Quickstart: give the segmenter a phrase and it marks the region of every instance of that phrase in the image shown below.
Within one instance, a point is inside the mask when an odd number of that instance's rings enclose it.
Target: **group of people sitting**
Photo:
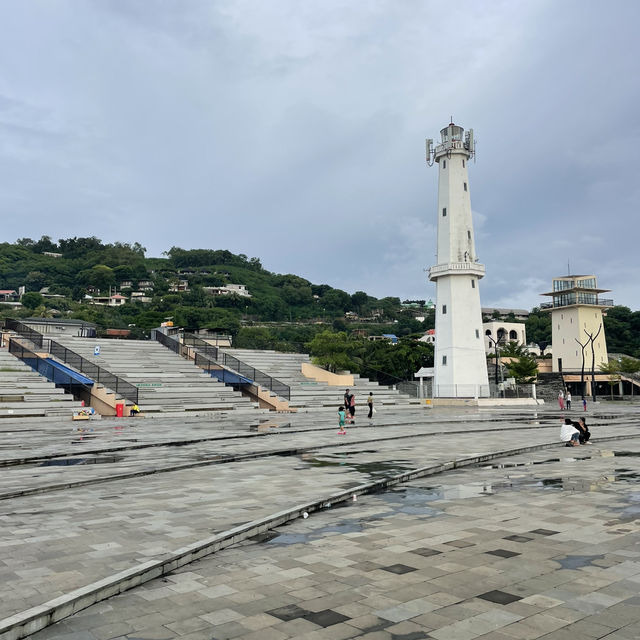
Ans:
[[[582,444],[593,444],[589,441],[591,435],[584,418],[580,417],[577,422],[573,421],[569,418],[565,418],[561,425],[560,436],[560,441],[565,442],[567,447],[572,446],[578,446]]]

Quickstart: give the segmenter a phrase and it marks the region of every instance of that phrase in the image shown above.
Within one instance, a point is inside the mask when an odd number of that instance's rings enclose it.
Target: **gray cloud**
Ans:
[[[596,273],[618,302],[637,308],[638,283],[629,261],[635,256],[639,122],[636,35],[640,6],[633,2],[464,2],[458,3],[381,0],[371,3],[234,0],[229,2],[135,0],[86,3],[76,0],[0,2],[0,203],[6,237],[96,235],[106,240],[141,241],[154,256],[173,246],[226,248],[261,258],[266,268],[380,296],[427,297],[435,295],[423,269],[434,263],[437,173],[423,164],[424,137],[435,137],[450,118],[477,131],[479,156],[469,172],[478,251],[488,270],[480,290],[485,305],[529,307],[539,303],[553,276],[567,272]]]

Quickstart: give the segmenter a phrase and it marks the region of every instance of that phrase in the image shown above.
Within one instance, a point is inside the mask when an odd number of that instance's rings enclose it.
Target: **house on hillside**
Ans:
[[[105,306],[117,307],[121,306],[127,302],[127,298],[119,294],[108,296],[96,296],[90,299],[89,302],[91,304]]]
[[[177,292],[185,292],[189,291],[189,284],[187,279],[181,279],[176,282],[170,283],[169,287],[169,291],[174,293]]]
[[[226,284],[228,285],[213,287],[202,287],[205,292],[215,296],[230,295],[234,294],[243,297],[251,297],[247,289],[246,285],[240,284]]]
[[[18,301],[18,293],[14,290],[0,290],[0,302],[4,303],[7,302],[14,302]]]
[[[131,302],[138,302],[146,304],[152,302],[152,297],[145,295],[143,291],[131,292]]]
[[[153,291],[154,286],[152,281],[150,280],[142,280],[138,281],[138,289],[141,291]]]

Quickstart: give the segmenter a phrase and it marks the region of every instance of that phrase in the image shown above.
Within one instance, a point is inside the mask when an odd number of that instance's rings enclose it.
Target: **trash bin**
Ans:
[[[123,417],[124,415],[124,405],[123,403],[119,403],[117,404],[116,405],[116,417]]]

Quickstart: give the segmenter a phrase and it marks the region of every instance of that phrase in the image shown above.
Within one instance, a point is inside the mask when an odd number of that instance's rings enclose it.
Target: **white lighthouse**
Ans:
[[[485,267],[478,262],[475,248],[468,175],[468,161],[475,153],[472,129],[465,134],[464,129],[452,123],[441,130],[441,143],[433,148],[433,140],[427,140],[427,163],[431,166],[434,161],[439,165],[438,199],[437,264],[429,269],[429,279],[436,283],[436,295],[434,397],[465,398],[488,397],[489,390],[478,281],[485,275]]]

